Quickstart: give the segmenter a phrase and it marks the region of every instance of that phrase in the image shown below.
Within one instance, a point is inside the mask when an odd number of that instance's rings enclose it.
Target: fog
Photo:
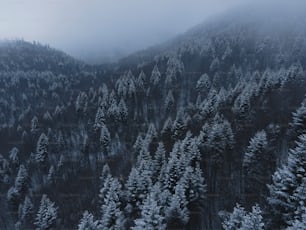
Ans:
[[[0,6],[0,39],[24,39],[30,41],[38,41],[64,51],[71,55],[84,59],[89,60],[99,59],[107,57],[122,56],[130,53],[167,40],[178,34],[182,33],[191,27],[209,18],[222,13],[240,4],[243,0],[234,0],[230,1],[224,0],[133,0],[87,0],[12,0],[8,1],[1,1]]]

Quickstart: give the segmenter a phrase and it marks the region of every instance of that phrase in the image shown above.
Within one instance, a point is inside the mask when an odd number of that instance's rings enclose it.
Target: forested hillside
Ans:
[[[236,13],[197,27],[167,43],[138,53],[109,66],[89,66],[61,52],[40,44],[17,41],[0,43],[0,229],[226,229],[306,229],[306,99],[306,37],[305,16],[296,13],[295,18],[285,14],[262,13],[260,19],[252,14],[240,14]]]

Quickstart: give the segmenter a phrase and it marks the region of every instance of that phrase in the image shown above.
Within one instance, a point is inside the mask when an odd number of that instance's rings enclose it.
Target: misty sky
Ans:
[[[208,18],[221,13],[237,5],[242,0],[126,0],[8,0],[6,1],[0,0],[0,39],[11,39],[22,38],[29,41],[38,41],[44,44],[47,43],[56,48],[63,50],[68,53],[75,56],[87,55],[106,55],[111,51],[118,51],[126,54],[127,53],[159,43],[171,38]]]

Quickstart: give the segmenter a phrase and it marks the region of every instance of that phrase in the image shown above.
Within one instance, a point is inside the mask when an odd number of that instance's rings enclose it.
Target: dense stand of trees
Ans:
[[[302,229],[306,226],[305,190],[306,178],[306,113],[304,96],[306,92],[306,55],[305,31],[292,27],[291,31],[294,36],[288,37],[280,31],[267,32],[267,38],[256,32],[258,28],[238,26],[221,29],[217,26],[213,29],[195,31],[156,56],[136,65],[125,61],[120,62],[115,68],[89,67],[51,48],[22,41],[0,44],[0,192],[5,195],[0,197],[0,226],[6,229],[148,229]]]

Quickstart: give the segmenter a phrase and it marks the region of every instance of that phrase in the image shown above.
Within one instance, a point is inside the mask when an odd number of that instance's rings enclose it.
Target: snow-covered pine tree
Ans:
[[[43,133],[42,133],[39,138],[36,147],[36,151],[35,158],[36,162],[41,166],[39,167],[45,168],[47,166],[48,156],[48,148],[49,142],[47,136]]]
[[[293,122],[289,123],[289,133],[291,140],[296,140],[297,137],[302,134],[306,134],[306,100],[304,100],[301,105],[292,115],[292,121]]]
[[[259,206],[257,205],[256,205],[252,207],[252,211],[250,212],[245,211],[245,209],[238,204],[237,204],[233,211],[230,215],[227,220],[225,220],[222,224],[223,229],[228,230],[263,230],[264,228],[263,218],[261,214],[261,210]]]
[[[98,221],[96,221],[94,220],[94,216],[90,213],[87,211],[86,210],[83,214],[83,215],[78,226],[78,230],[95,230],[99,229],[100,226],[99,225]]]
[[[150,83],[154,86],[156,87],[159,83],[161,78],[161,74],[159,70],[157,65],[155,65],[152,71],[150,79]]]
[[[303,205],[301,212],[302,210],[301,215],[301,219],[296,219],[292,224],[292,225],[285,229],[288,230],[302,230],[306,229],[306,207],[304,206]]]
[[[128,109],[125,102],[123,98],[122,97],[118,105],[118,109],[119,117],[120,121],[125,122],[127,120],[128,114]]]
[[[290,150],[289,151],[287,164],[283,165],[281,168],[277,169],[272,177],[272,183],[268,186],[270,194],[267,199],[270,207],[272,222],[285,226],[292,223],[294,219],[294,213],[299,206],[299,201],[294,195],[298,188],[298,187],[302,185],[304,178],[306,178],[306,135],[301,135],[296,143],[296,147]]]
[[[109,151],[109,148],[111,140],[110,134],[108,129],[104,124],[101,128],[100,137],[100,141],[102,149],[103,152],[107,155]]]
[[[22,223],[30,223],[28,222],[32,221],[33,210],[34,206],[32,201],[31,200],[28,196],[26,196],[23,203],[19,205],[19,219],[21,222]]]
[[[168,111],[169,112],[173,110],[175,101],[172,91],[173,90],[169,90],[167,95],[165,99],[165,107],[166,111]]]
[[[266,183],[268,182],[267,180],[271,166],[272,158],[271,154],[269,153],[267,136],[265,131],[264,130],[257,132],[254,136],[250,141],[246,151],[244,155],[243,162],[244,173],[245,179],[245,190],[246,194],[251,193],[254,198],[253,194],[256,194],[257,199],[261,192],[265,190]]]
[[[29,180],[29,176],[27,170],[23,164],[21,164],[18,171],[15,181],[14,187],[16,188],[19,193],[25,192],[25,191],[27,188]]]
[[[166,154],[164,146],[165,145],[161,142],[160,142],[154,155],[153,164],[153,179],[154,181],[158,179],[159,175],[163,174],[165,172],[161,172],[164,165],[165,165],[166,161]]]
[[[35,116],[34,116],[31,121],[31,133],[32,135],[36,135],[38,132],[38,118]]]
[[[188,223],[189,219],[188,201],[186,198],[186,194],[185,196],[186,191],[183,184],[179,183],[178,183],[175,188],[175,192],[171,198],[170,204],[166,209],[165,213],[166,213],[167,226],[169,226],[169,228],[174,227],[182,227],[186,225]]]
[[[172,136],[175,140],[180,139],[184,136],[185,133],[187,128],[187,124],[186,120],[184,116],[184,111],[181,109],[180,109],[177,114],[177,116],[173,123],[172,130],[173,136]]]
[[[14,147],[10,150],[9,155],[9,160],[13,167],[18,167],[19,163],[19,149],[16,147]]]
[[[103,230],[110,229],[123,229],[124,227],[124,216],[122,211],[121,210],[121,183],[115,178],[113,178],[109,186],[109,190],[106,193],[104,197],[103,205],[101,207],[102,212],[101,223],[101,227]]]
[[[157,195],[155,191],[151,191],[153,192],[149,193],[142,206],[141,207],[141,217],[135,220],[135,226],[131,228],[134,230],[141,230],[145,229],[152,230],[156,229],[161,230],[166,229],[165,220],[165,219],[161,212],[162,207],[157,203],[156,196]]]
[[[264,223],[263,221],[262,212],[259,206],[256,203],[256,205],[252,207],[252,211],[246,214],[242,222],[241,230],[264,230]]]
[[[48,198],[46,194],[44,194],[41,200],[39,209],[35,219],[35,224],[39,230],[46,230],[52,228],[50,227],[55,227],[57,218],[57,212],[58,208],[56,207],[54,202],[53,202]]]
[[[196,89],[199,93],[203,93],[208,94],[209,90],[211,86],[211,82],[208,75],[206,74],[202,74],[204,75],[201,75],[196,84]]]
[[[93,126],[95,130],[97,130],[101,128],[105,123],[105,115],[103,110],[102,107],[99,107],[96,113],[95,119],[94,126]]]

